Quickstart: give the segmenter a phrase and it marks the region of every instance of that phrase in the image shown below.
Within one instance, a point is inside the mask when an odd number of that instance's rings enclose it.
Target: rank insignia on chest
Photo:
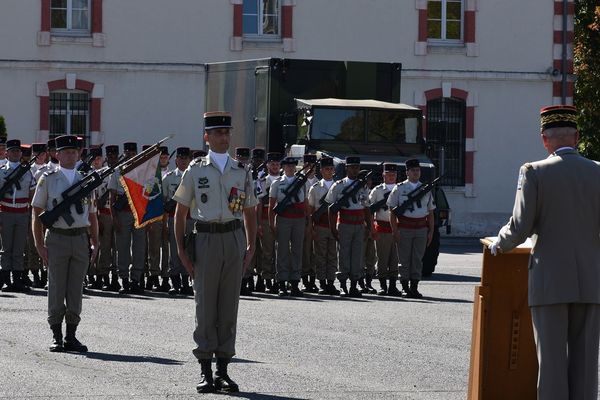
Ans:
[[[206,177],[200,177],[198,180],[198,189],[209,188],[208,182],[209,182],[208,178]]]
[[[200,196],[200,199],[202,203],[206,203],[208,199],[207,195],[208,194],[204,193]]]
[[[232,213],[236,213],[242,211],[245,201],[246,195],[244,191],[237,188],[233,187],[230,192],[229,196],[228,203],[229,208]]]

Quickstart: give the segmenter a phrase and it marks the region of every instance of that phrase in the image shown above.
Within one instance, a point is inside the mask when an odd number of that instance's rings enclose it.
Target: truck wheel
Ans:
[[[440,242],[440,234],[437,228],[434,231],[433,238],[431,244],[427,247],[424,255],[422,259],[423,266],[422,273],[422,277],[431,277],[436,267],[439,254]]]

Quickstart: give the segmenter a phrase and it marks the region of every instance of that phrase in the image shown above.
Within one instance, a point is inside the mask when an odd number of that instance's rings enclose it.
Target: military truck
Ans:
[[[232,147],[262,147],[269,151],[277,151],[299,158],[305,153],[314,153],[320,156],[327,155],[333,157],[338,177],[344,177],[344,158],[349,155],[361,156],[361,168],[374,170],[374,185],[381,181],[382,161],[389,161],[402,165],[408,158],[418,158],[422,166],[422,181],[430,181],[437,176],[435,167],[426,155],[426,144],[422,131],[422,113],[420,109],[400,103],[401,63],[396,63],[308,60],[270,58],[206,64],[206,110],[227,110],[232,112],[233,124]],[[436,232],[424,258],[424,275],[429,276],[434,271],[439,251],[439,226],[450,230],[450,209],[442,188],[436,187],[434,193],[438,209],[436,213]],[[402,169],[398,179],[405,179]]]

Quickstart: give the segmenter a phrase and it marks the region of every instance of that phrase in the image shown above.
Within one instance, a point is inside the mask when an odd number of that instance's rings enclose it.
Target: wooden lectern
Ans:
[[[538,367],[530,312],[527,299],[528,268],[531,245],[530,240],[508,253],[499,253],[494,257],[487,247],[495,238],[485,238],[480,241],[484,246],[481,285],[475,288],[470,368],[468,394],[468,400],[535,400]]]

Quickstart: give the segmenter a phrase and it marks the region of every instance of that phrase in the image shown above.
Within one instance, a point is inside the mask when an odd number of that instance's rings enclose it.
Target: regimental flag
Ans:
[[[164,206],[162,192],[162,182],[161,171],[159,165],[160,151],[132,169],[120,176],[120,181],[124,189],[135,220],[135,228],[141,228],[151,223],[162,219],[164,212]]]

